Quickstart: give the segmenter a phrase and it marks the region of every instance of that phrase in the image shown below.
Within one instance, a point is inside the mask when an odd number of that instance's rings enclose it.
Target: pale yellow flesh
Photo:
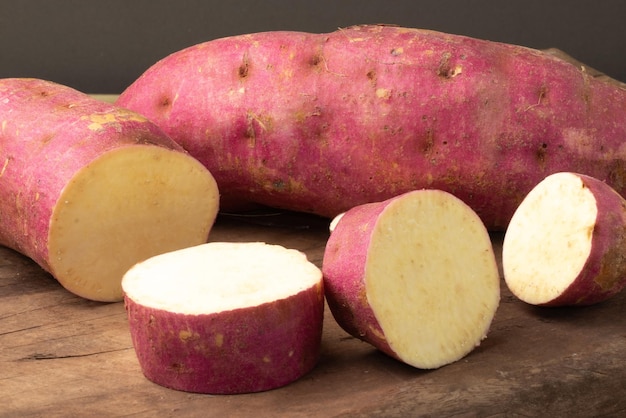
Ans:
[[[210,230],[217,214],[219,203],[219,193],[214,179],[199,162],[186,154],[154,146],[137,145],[118,149],[107,153],[77,173],[66,186],[54,210],[49,230],[49,260],[51,272],[66,289],[82,297],[99,301],[119,301],[123,297],[121,283],[123,274],[136,263],[154,255],[206,242]]]
[[[402,361],[423,369],[436,368],[460,359],[473,349],[485,338],[500,301],[499,274],[490,238],[478,216],[460,200],[444,192],[434,190],[417,192],[396,200],[383,211],[376,224],[367,259],[365,279],[367,298],[390,346]]]
[[[288,298],[305,291],[317,291],[321,289],[322,275],[321,270],[308,261],[305,254],[295,250],[259,242],[236,243],[218,242],[209,243],[156,256],[136,265],[126,273],[123,279],[123,289],[132,300],[141,305],[172,312],[188,314],[210,314],[237,309],[254,307]]]
[[[581,271],[592,248],[592,235],[597,216],[597,207],[595,197],[578,176],[571,173],[557,173],[546,178],[531,191],[517,209],[507,229],[503,245],[503,270],[506,283],[512,293],[525,302],[532,304],[542,304],[550,301],[557,297],[568,287]]]

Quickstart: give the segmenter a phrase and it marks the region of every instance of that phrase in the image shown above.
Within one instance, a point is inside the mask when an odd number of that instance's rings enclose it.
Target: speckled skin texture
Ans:
[[[50,271],[48,248],[47,243],[51,217],[59,196],[72,177],[87,164],[109,151],[139,144],[152,144],[182,151],[180,146],[167,137],[158,127],[142,116],[94,99],[69,87],[39,79],[0,79],[0,244],[11,248],[31,258],[46,270]]]
[[[125,299],[132,339],[141,368],[146,378],[162,386],[189,392],[220,394],[231,394],[257,392],[274,389],[291,383],[309,372],[317,363],[320,353],[324,306],[323,285],[321,281],[315,286],[283,299],[257,306],[210,314],[189,315],[152,308],[135,303],[131,296],[126,295]]]
[[[626,185],[624,169],[626,126],[626,92],[610,83],[595,79],[581,68],[537,50],[430,31],[377,25],[350,27],[326,34],[287,32],[259,33],[214,40],[174,53],[152,66],[122,94],[117,103],[151,118],[213,173],[223,194],[223,202],[246,201],[332,217],[356,205],[381,200],[418,188],[438,188],[452,193],[475,209],[489,229],[504,229],[518,204],[532,187],[547,175],[559,171],[577,171],[604,180],[624,195]]]

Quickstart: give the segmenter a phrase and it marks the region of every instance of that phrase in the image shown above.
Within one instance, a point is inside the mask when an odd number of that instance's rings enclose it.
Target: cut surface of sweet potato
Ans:
[[[124,273],[137,262],[158,254],[206,242],[218,210],[219,195],[215,181],[200,164],[186,154],[160,147],[137,145],[124,147],[106,153],[77,172],[62,191],[51,218],[48,239],[51,272],[65,288],[76,294],[94,300],[109,301],[122,300],[121,280]]]

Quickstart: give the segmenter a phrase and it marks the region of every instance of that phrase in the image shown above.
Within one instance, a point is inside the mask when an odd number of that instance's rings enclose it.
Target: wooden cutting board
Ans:
[[[0,417],[134,416],[236,417],[425,416],[618,416],[626,410],[626,293],[594,307],[552,309],[531,307],[513,297],[502,281],[502,301],[487,339],[468,356],[457,362],[433,371],[418,370],[388,357],[340,329],[326,308],[321,359],[314,370],[293,384],[263,393],[221,396],[186,393],[164,388],[150,382],[141,374],[131,342],[123,303],[97,303],[81,299],[67,292],[30,260],[8,249],[0,248]],[[312,262],[320,266],[328,233],[326,220],[303,215],[270,213],[263,216],[239,217],[221,215],[211,235],[211,241],[265,241],[304,251]],[[502,234],[492,235],[496,254],[501,255]]]

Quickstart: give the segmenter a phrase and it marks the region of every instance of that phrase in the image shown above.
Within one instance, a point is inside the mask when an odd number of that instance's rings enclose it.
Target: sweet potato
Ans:
[[[251,202],[331,217],[359,204],[384,200],[410,190],[432,188],[448,191],[472,206],[489,229],[504,229],[524,196],[546,175],[560,171],[578,171],[606,181],[623,195],[625,190],[626,91],[613,83],[597,80],[579,67],[539,50],[431,31],[378,25],[344,28],[332,33],[266,32],[211,40],[173,53],[151,66],[121,94],[116,104],[138,111],[155,122],[214,173],[223,195],[224,209],[232,202]]]
[[[590,305],[606,300],[621,291],[626,285],[626,202],[618,193],[605,183],[588,176],[569,172],[562,172],[550,175],[533,188],[514,213],[503,242],[503,270],[506,283],[513,294],[529,304],[547,306],[563,306]]]
[[[319,359],[324,305],[322,272],[300,252],[275,245],[260,243],[232,243],[212,242],[206,244],[156,256],[136,265],[125,274],[122,282],[134,347],[144,375],[150,380],[165,387],[192,392],[226,394],[265,391],[283,386],[296,380],[312,369]]]
[[[125,271],[138,261],[160,253],[205,242],[217,214],[219,201],[217,185],[210,172],[155,125],[139,114],[97,100],[69,87],[39,79],[0,79],[0,245],[9,247],[31,258],[54,277],[68,290],[82,297],[99,301],[117,301],[122,299],[121,279]]]
[[[348,333],[369,343],[383,352],[410,365],[424,369],[437,368],[458,360],[473,350],[486,336],[500,301],[500,278],[489,234],[476,213],[467,205],[447,192],[436,190],[418,190],[385,201],[360,205],[337,217],[325,250],[322,268],[326,297],[330,309],[338,324]]]

